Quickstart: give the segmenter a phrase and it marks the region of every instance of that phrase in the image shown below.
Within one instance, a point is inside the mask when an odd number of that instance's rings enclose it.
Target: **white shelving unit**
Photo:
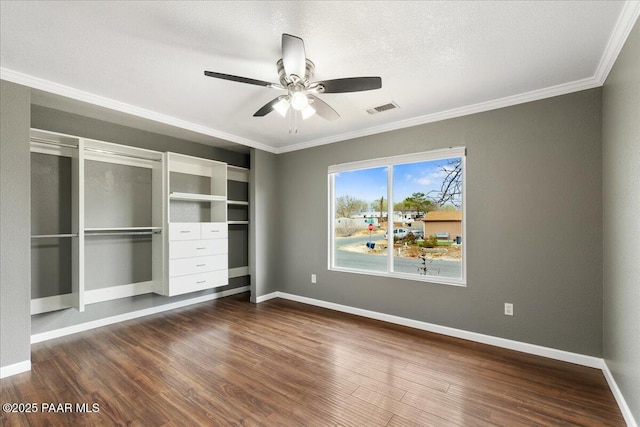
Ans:
[[[173,153],[167,153],[165,164],[165,186],[167,193],[165,208],[167,221],[166,226],[167,232],[164,240],[167,257],[165,279],[162,285],[154,287],[154,292],[168,296],[173,296],[201,290],[214,288],[228,284],[228,239],[227,216],[227,167],[226,163],[209,160]]]
[[[246,276],[250,274],[248,249],[249,227],[249,221],[248,210],[250,202],[248,197],[249,169],[241,167],[228,165],[227,170],[227,178],[229,191],[227,205],[229,232],[230,258],[229,277],[234,278]]]

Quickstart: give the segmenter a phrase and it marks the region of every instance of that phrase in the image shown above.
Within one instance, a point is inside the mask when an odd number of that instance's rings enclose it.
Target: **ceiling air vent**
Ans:
[[[383,112],[394,109],[399,108],[399,107],[395,102],[391,102],[386,104],[371,108],[366,110],[369,114],[375,114]]]

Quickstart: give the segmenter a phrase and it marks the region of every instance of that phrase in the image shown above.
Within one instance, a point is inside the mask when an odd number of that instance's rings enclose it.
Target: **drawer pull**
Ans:
[[[201,267],[206,266],[206,264],[196,264],[196,267]]]
[[[190,230],[180,230],[180,233],[189,233],[192,231]]]
[[[195,283],[199,284],[206,283],[206,280],[201,280],[203,281],[198,281]]]
[[[215,233],[220,232],[220,230],[210,230],[210,232]]]
[[[202,250],[206,249],[206,247],[197,247],[196,250]]]

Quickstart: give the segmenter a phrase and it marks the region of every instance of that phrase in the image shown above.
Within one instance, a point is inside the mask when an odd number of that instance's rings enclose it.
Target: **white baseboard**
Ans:
[[[20,373],[29,371],[31,368],[31,360],[26,360],[21,362],[10,365],[0,367],[0,379],[15,375]]]
[[[140,310],[109,317],[71,326],[36,334],[31,335],[31,344],[40,342],[72,334],[116,323],[150,315],[183,307],[224,297],[244,292],[249,291],[249,285],[237,288],[219,292],[199,297]]]
[[[279,295],[283,294],[280,292],[272,292],[272,293],[256,297],[256,303],[260,303],[268,300],[280,297],[282,297]]]
[[[486,335],[425,322],[382,313],[310,298],[278,291],[258,298],[258,303],[273,298],[281,298],[330,309],[418,329],[458,338],[522,352],[594,368],[603,369],[604,361],[600,358],[532,344]]]
[[[616,382],[614,377],[605,361],[603,361],[603,366],[602,370],[604,375],[611,390],[616,400],[628,427],[639,427],[623,395]]]

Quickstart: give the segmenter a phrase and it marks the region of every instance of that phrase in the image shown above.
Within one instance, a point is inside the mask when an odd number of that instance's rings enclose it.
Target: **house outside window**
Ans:
[[[466,285],[465,169],[466,149],[459,147],[329,166],[328,170],[329,192],[329,270],[376,275],[455,285]]]

